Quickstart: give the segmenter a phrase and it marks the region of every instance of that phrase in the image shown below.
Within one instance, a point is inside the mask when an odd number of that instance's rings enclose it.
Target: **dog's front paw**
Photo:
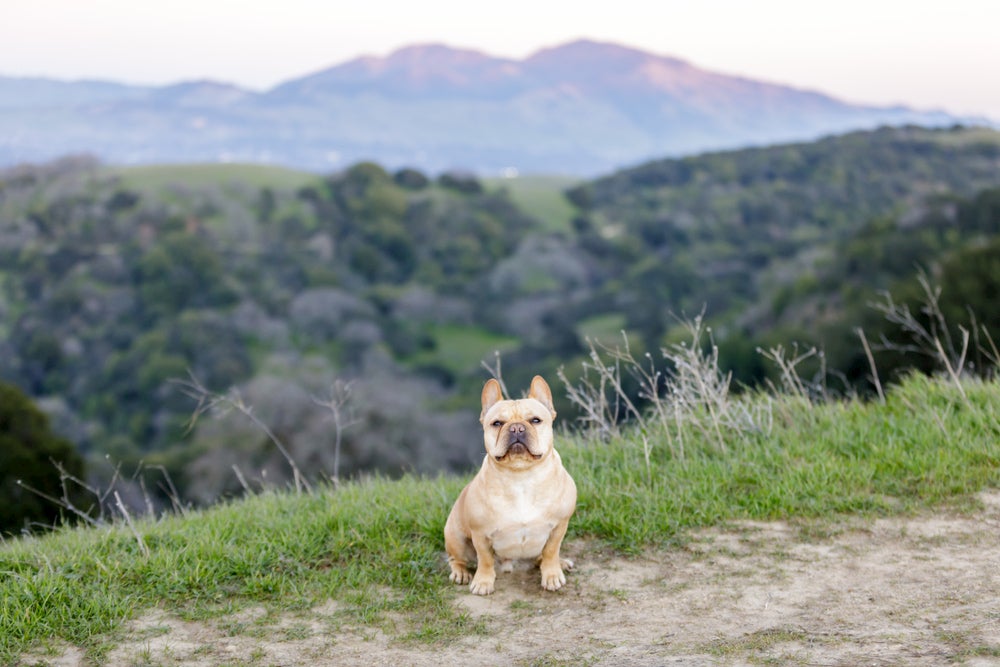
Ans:
[[[574,561],[570,559],[566,558],[561,558],[560,562],[562,569],[567,571],[571,571],[575,568]]]
[[[541,584],[544,589],[550,591],[555,591],[561,588],[566,582],[566,578],[561,568],[557,566],[558,567],[548,568],[543,567],[541,573]]]
[[[494,585],[495,581],[495,577],[491,577],[481,576],[477,573],[470,583],[470,592],[476,595],[489,595],[493,593],[495,589]]]
[[[467,584],[472,580],[472,576],[468,569],[463,566],[455,564],[451,564],[451,572],[449,576],[450,581],[456,584],[463,585]]]

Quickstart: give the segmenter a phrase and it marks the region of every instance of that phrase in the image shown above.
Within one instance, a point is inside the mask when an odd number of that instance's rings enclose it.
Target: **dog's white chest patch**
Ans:
[[[555,524],[548,523],[541,521],[529,523],[521,523],[507,524],[495,531],[492,536],[492,546],[497,556],[504,559],[531,559],[539,556]]]
[[[504,519],[490,534],[493,549],[497,556],[504,559],[531,559],[539,556],[555,524],[546,520],[541,511],[524,496],[517,498],[503,513]]]

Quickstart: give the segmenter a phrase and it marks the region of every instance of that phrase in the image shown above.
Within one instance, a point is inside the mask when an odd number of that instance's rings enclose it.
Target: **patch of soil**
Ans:
[[[455,601],[488,629],[488,634],[429,644],[403,643],[375,628],[347,629],[338,625],[336,604],[292,617],[268,619],[264,609],[253,609],[222,621],[190,624],[156,611],[134,623],[127,640],[107,655],[107,665],[279,665],[288,666],[393,665],[436,666],[444,664],[497,665],[732,665],[767,664],[914,666],[957,664],[973,666],[1000,665],[1000,493],[982,494],[983,510],[973,515],[942,514],[866,521],[853,519],[839,526],[748,522],[701,532],[683,549],[650,552],[638,559],[613,558],[588,542],[568,542],[563,551],[578,564],[562,590],[551,594],[541,590],[538,571],[524,566],[498,576],[496,593],[485,598],[459,591]],[[26,656],[25,664],[82,665],[80,653],[71,648],[60,657]],[[450,585],[443,565],[442,586]]]

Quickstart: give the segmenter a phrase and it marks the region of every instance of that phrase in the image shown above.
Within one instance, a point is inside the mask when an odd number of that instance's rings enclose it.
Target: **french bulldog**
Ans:
[[[492,378],[486,382],[481,395],[482,410],[480,419],[483,426],[486,455],[478,473],[461,492],[450,513],[444,529],[445,544],[451,570],[450,580],[457,584],[468,584],[472,594],[489,595],[495,591],[496,559],[501,560],[501,571],[512,572],[514,559],[535,559],[540,568],[542,588],[551,591],[559,590],[566,582],[563,568],[572,569],[572,561],[560,558],[560,547],[576,505],[577,493],[575,484],[553,446],[553,421],[556,415],[549,386],[541,376],[534,376],[528,397],[520,400],[504,400],[499,382]],[[474,559],[476,564],[474,577],[468,567]]]

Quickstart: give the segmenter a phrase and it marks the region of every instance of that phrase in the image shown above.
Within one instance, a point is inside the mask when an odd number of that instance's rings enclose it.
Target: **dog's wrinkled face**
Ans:
[[[484,429],[484,443],[488,455],[499,464],[507,467],[522,468],[528,467],[541,460],[551,451],[553,438],[552,427],[555,413],[549,388],[542,378],[536,376],[532,383],[528,398],[517,400],[503,400],[499,383],[494,380],[489,380],[483,388],[481,421]]]

